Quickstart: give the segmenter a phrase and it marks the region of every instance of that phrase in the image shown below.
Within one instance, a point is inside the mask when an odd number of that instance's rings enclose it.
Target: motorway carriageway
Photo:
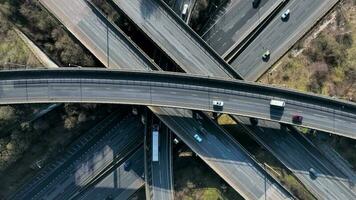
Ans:
[[[84,200],[95,200],[106,199],[110,197],[113,199],[121,200],[128,199],[139,189],[145,184],[143,179],[144,175],[144,151],[143,145],[138,149],[128,158],[122,163],[110,172],[104,177],[96,183],[89,188],[84,192],[78,195],[75,199]],[[130,163],[126,169],[125,167],[125,163]]]
[[[353,185],[344,174],[329,161],[311,146],[301,142],[305,139],[293,128],[287,129],[287,126],[274,122],[267,122],[260,120],[257,126],[252,126],[248,118],[242,117],[238,117],[238,121],[242,123],[249,128],[247,130],[250,135],[263,144],[264,148],[267,149],[296,176],[317,199],[356,199],[355,187]],[[312,167],[317,173],[316,177],[312,176],[309,171]]]
[[[290,0],[279,13],[277,13],[273,20],[268,24],[240,54],[229,62],[232,68],[247,80],[251,81],[255,81],[263,74],[291,47],[308,31],[313,27],[318,20],[338,2],[338,0]],[[290,9],[290,17],[284,21],[280,18],[282,14],[286,9]],[[263,61],[262,56],[267,49],[271,52],[270,57],[268,61]]]
[[[97,46],[98,43],[101,43],[97,41],[96,37],[92,37],[92,34],[87,35],[85,34],[88,30],[93,29],[89,27],[91,27],[92,23],[85,23],[85,17],[84,18],[80,19],[84,21],[79,21],[78,20],[79,24],[86,24],[88,25],[86,29],[81,29],[82,33],[83,31],[82,35],[87,36],[88,36],[89,40],[93,41],[93,44],[96,45],[94,53],[96,55],[100,54],[100,49],[102,49],[102,52],[105,52],[105,45],[103,46]],[[91,13],[85,10],[81,11],[83,12],[78,12],[83,14],[79,15],[75,15],[77,16],[73,18],[68,18],[68,20],[79,19],[83,16],[86,16],[86,17],[90,16]],[[59,8],[66,5],[66,3],[67,2],[62,2],[61,4],[55,5],[57,3],[53,2],[52,3],[52,11],[54,10],[58,10],[58,9],[53,9],[53,7],[57,6],[57,8]],[[90,46],[91,45],[86,45],[87,44],[85,40],[82,39],[82,38],[79,33],[79,37],[77,34],[77,38],[82,41],[84,45],[85,45],[89,48]],[[94,25],[98,25],[100,28],[100,26],[105,27],[105,23],[94,23]],[[73,26],[75,26],[77,22],[78,21],[74,20],[74,23],[70,24]],[[110,51],[110,53],[115,55],[117,51]],[[60,9],[59,10],[70,11],[71,11],[71,9]],[[85,4],[81,4],[80,7],[85,7]],[[70,12],[66,14],[69,16],[71,15]],[[68,5],[70,5],[69,1],[67,4]],[[109,30],[113,29],[112,28],[111,26]],[[105,33],[104,31],[102,35],[106,34]],[[88,20],[91,21],[96,21],[94,20]],[[73,27],[69,26],[69,28],[72,28]],[[105,38],[104,36],[100,38]],[[106,28],[102,29],[104,30],[105,29],[106,31]],[[117,39],[119,38],[115,38],[113,39]],[[113,45],[111,46],[115,46],[117,45]],[[63,20],[64,19],[60,20],[63,21]],[[126,47],[131,47],[129,46],[128,46]],[[74,35],[73,31],[72,32]]]
[[[356,124],[356,105],[351,102],[341,101],[325,97],[283,89],[269,87],[264,85],[237,81],[205,77],[190,76],[178,73],[169,73],[96,70],[72,69],[62,70],[41,70],[7,71],[0,72],[0,104],[64,102],[84,102],[134,104],[182,108],[205,111],[218,111],[224,113],[233,114],[270,120],[289,124],[293,124],[292,115],[297,114],[304,116],[303,123],[298,125],[341,135],[352,138],[356,138],[355,128]],[[285,109],[270,107],[270,99],[282,99],[286,102]],[[225,102],[223,110],[218,110],[212,106],[212,100],[221,100]]]
[[[266,0],[262,1],[257,8],[253,8],[252,1],[244,0],[231,0],[233,1],[223,15],[219,17],[219,18],[211,28],[203,34],[202,38],[223,58],[226,59],[226,56],[235,51],[235,47],[236,48],[240,47],[244,40],[262,23],[273,15],[275,10],[281,6],[285,0]]]
[[[307,142],[299,142],[306,140],[301,137],[294,138],[288,131],[277,123],[260,120],[264,125],[256,127],[244,126],[252,136],[261,135],[266,137],[256,138],[264,146],[269,146],[274,155],[292,171],[308,188],[313,194],[319,198],[325,199],[329,196],[346,195],[353,196],[353,192],[356,188],[350,185],[350,181],[354,183],[354,173],[346,164],[339,166],[340,160],[328,159],[324,156],[330,157],[330,145],[321,151],[329,152],[324,155],[312,150],[316,149]],[[238,24],[240,18],[237,16],[241,16],[250,9],[250,14],[258,14],[257,19],[248,19],[256,24],[261,15],[257,10],[262,11],[272,7],[266,1],[262,2],[267,5],[261,5],[256,9],[252,9],[251,2],[245,1],[233,1],[226,13],[222,15],[210,30],[203,35],[203,39],[215,49],[226,60],[225,56],[229,54],[231,50],[228,45],[234,46],[235,42],[231,40],[231,36],[238,35],[236,46],[242,41],[241,32],[244,31],[243,27],[247,25],[246,20]],[[333,6],[336,1],[331,1],[327,4],[313,4],[319,7],[320,12],[315,12],[319,9],[309,9],[308,14],[303,14],[305,18],[309,18],[308,23],[305,24],[306,28],[298,29],[293,29],[288,27],[289,30],[298,33],[294,38],[288,38],[290,42],[284,43],[285,48],[277,54],[273,53],[273,58],[277,58],[281,55],[300,37],[326,12]],[[275,26],[283,26],[287,27],[288,24],[293,22],[284,22],[280,20],[280,15],[289,7],[289,3],[286,8],[281,10],[277,15],[273,21],[273,25],[267,26],[269,30],[276,32],[274,35],[282,34],[284,33],[277,33],[279,29]],[[311,166],[321,173],[321,177],[315,180],[311,179],[308,175],[308,171]],[[242,117],[233,116],[240,124],[243,123],[249,124],[249,120],[238,120]],[[280,140],[285,141],[292,141],[297,140],[287,145],[272,145],[279,141],[275,144],[280,144]],[[249,79],[254,80],[259,77],[259,74],[248,76]],[[270,62],[266,62],[265,66],[273,64],[274,60]],[[304,5],[311,2],[298,1],[299,4],[304,3]],[[298,164],[303,166],[303,173],[300,167],[294,167]],[[303,22],[299,17],[293,20]],[[304,149],[308,150],[306,154],[301,153]],[[317,165],[314,163],[321,163],[322,169]],[[282,41],[278,39],[273,43],[279,43]],[[307,156],[308,160],[304,157],[300,157],[300,154]],[[338,168],[334,168],[333,164],[336,164]],[[300,134],[294,131],[295,135]],[[332,164],[329,160],[335,161]],[[259,57],[259,55],[251,57]],[[258,44],[258,41],[253,42]],[[345,172],[347,176],[342,173]],[[287,153],[289,156],[285,156]]]
[[[131,116],[117,122],[117,119],[109,119],[104,121],[96,127],[100,130],[95,129],[92,131],[88,142],[84,143],[80,140],[78,143],[73,145],[68,151],[65,157],[59,161],[56,167],[45,171],[45,175],[35,177],[34,183],[24,185],[23,190],[15,194],[11,199],[39,199],[43,198],[48,199],[68,199],[73,195],[81,190],[104,169],[113,162],[114,159],[118,160],[125,155],[125,152],[128,152],[131,147],[143,142],[142,139],[143,133],[142,131],[143,127],[138,117]],[[110,126],[110,129],[107,125],[114,125],[114,127]]]

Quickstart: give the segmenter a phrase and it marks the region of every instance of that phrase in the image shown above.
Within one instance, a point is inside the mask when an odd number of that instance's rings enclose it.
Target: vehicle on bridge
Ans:
[[[284,108],[285,106],[285,101],[281,100],[277,100],[273,99],[270,101],[270,105],[274,107]]]
[[[223,101],[217,100],[213,100],[213,106],[216,108],[220,108],[221,109],[223,107],[224,103]]]
[[[298,115],[293,115],[292,117],[292,121],[295,123],[299,123],[298,124],[302,123],[303,117],[304,116]]]
[[[317,173],[315,169],[314,168],[310,168],[309,170],[309,174],[311,178],[316,179],[317,177]]]
[[[258,125],[258,119],[256,118],[250,117],[252,118],[249,118],[251,125],[255,126]]]

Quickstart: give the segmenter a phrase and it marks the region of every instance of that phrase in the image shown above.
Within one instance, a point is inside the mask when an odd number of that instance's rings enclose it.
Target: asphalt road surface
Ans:
[[[74,2],[66,0],[62,1],[51,1],[43,0],[42,3],[46,5],[47,9],[53,13],[73,34],[85,46],[105,65],[108,67],[107,60],[107,41],[102,38],[106,38],[106,34],[109,33],[109,35],[116,33],[120,34],[120,32],[115,31],[115,27],[110,26],[106,21],[98,17],[98,13],[94,13],[84,1],[79,1]],[[136,50],[132,50],[131,45],[123,45],[124,50],[116,49],[109,51],[110,61],[117,64],[110,64],[111,68],[126,68],[121,66],[129,67],[132,69],[136,69],[132,64],[127,65],[121,61],[124,59],[127,63],[135,63],[135,57],[142,57],[141,53]],[[114,48],[119,45],[112,45],[115,44],[119,44],[124,42],[126,38],[120,38],[116,36],[114,37],[108,37],[112,40],[110,43],[110,48]],[[151,70],[152,66],[147,60],[143,59],[143,62],[137,62],[140,66],[137,68],[140,70]],[[126,54],[121,54],[122,50],[124,52],[131,53],[124,56]],[[203,69],[199,72],[205,73]],[[69,7],[72,9],[67,9]]]
[[[180,19],[166,8],[162,5],[165,5],[158,0],[112,0],[117,6],[121,10],[149,37],[156,43],[158,47],[164,51],[170,58],[182,68],[185,72],[195,74],[201,74],[220,77],[229,77],[231,73],[237,76],[233,70],[215,53],[206,44],[200,37],[196,34]]]
[[[99,18],[94,12],[90,11],[89,7],[82,1],[76,1],[73,5],[73,1],[42,1],[50,11],[56,15],[69,30],[81,41],[83,45],[87,47],[102,63],[108,67],[107,61],[107,48],[107,42],[101,39],[105,37],[105,31],[110,34],[115,32],[114,28],[105,23],[105,20],[99,20]],[[121,62],[120,54],[121,52],[119,48],[113,51],[109,51],[110,62],[117,63],[121,63],[121,65],[117,64],[110,64],[110,67],[119,68],[122,66],[132,66]],[[128,56],[124,56],[127,62],[135,63],[135,60],[129,60],[136,57],[142,57],[138,51],[132,50],[130,45],[123,45],[124,52],[133,52],[132,54],[128,54]],[[142,65],[138,68],[141,70],[150,70],[149,65],[152,69],[152,64],[146,63],[145,59],[142,59],[145,63],[137,62]],[[65,14],[61,13],[62,9],[70,6],[73,10],[80,11],[84,12],[79,15],[75,12],[67,12],[71,10],[66,10]],[[78,24],[76,20],[72,21],[74,19],[74,16],[81,21],[87,21],[85,28],[79,28],[83,25]],[[122,43],[123,41],[116,37],[108,37],[115,41],[113,41],[108,44]],[[205,74],[205,69],[198,70],[198,74]],[[111,49],[117,45],[110,45]],[[96,23],[90,23],[93,21],[99,21]],[[97,34],[92,34],[93,31]],[[228,174],[231,172],[224,172]],[[134,67],[131,68],[135,69]]]
[[[114,68],[140,70],[147,70],[155,67],[126,37],[122,32],[116,29],[102,16],[98,13],[83,0],[60,0],[62,1],[54,0],[39,0],[51,13],[55,15],[68,30],[90,51],[107,67]]]
[[[93,37],[90,39],[94,39],[95,42],[95,37],[93,38]],[[98,44],[96,44],[97,45],[98,47]],[[99,46],[100,46],[101,45],[99,45]],[[111,52],[111,51],[110,50],[110,52]],[[115,51],[114,50],[114,52],[115,52]],[[117,51],[116,50],[116,52],[117,52]],[[96,52],[96,54],[97,54],[97,53]],[[105,62],[104,61],[104,63],[105,63]]]
[[[82,146],[77,146],[76,149],[69,150],[69,154],[73,151],[77,151],[63,161],[57,169],[47,176],[40,182],[33,187],[29,188],[25,187],[26,191],[15,195],[13,199],[68,199],[81,189],[95,177],[107,166],[112,162],[115,157],[119,156],[123,156],[123,150],[129,148],[135,144],[142,140],[142,125],[138,118],[130,117],[120,122],[111,129],[107,130],[105,128],[101,138],[93,138],[95,140]]]
[[[315,24],[317,20],[321,18],[338,0],[290,0],[284,8],[280,12],[249,45],[246,49],[231,62],[231,66],[247,80],[255,81],[265,72],[299,39]],[[286,9],[290,9],[290,18],[286,21],[282,21],[280,16]],[[266,62],[262,60],[262,56],[266,50],[270,50],[270,59]]]
[[[274,156],[284,164],[287,168],[291,170],[296,177],[301,181],[312,194],[319,199],[356,199],[356,193],[353,191],[354,187],[343,173],[324,157],[317,152],[310,146],[301,144],[299,139],[295,138],[294,134],[280,130],[287,129],[280,126],[282,125],[278,123],[265,122],[260,119],[258,126],[251,126],[248,118],[239,118],[238,120],[248,126],[251,131],[250,134],[255,136],[267,149],[271,151]],[[318,176],[314,177],[312,176],[309,171],[312,167],[316,172]],[[318,158],[314,156],[318,154]]]
[[[151,167],[152,193],[152,199],[159,200],[173,200],[173,191],[172,178],[173,180],[172,171],[173,171],[172,166],[172,153],[171,134],[168,129],[169,128],[165,128],[160,130],[159,137],[159,162],[153,162],[151,158]]]
[[[169,124],[169,128],[172,130],[220,176],[246,199],[291,199],[291,195],[282,188],[268,175],[261,168],[254,160],[252,160],[245,150],[226,133],[216,125],[209,120],[204,120],[200,121],[193,119],[191,111],[179,109],[169,109],[162,110],[159,108],[152,108],[152,110],[164,123]],[[195,134],[199,134],[203,140],[201,143],[197,142],[193,137]],[[207,131],[202,132],[201,128]],[[229,174],[225,172],[230,172]]]
[[[76,155],[82,153],[82,149],[85,149],[88,144],[90,146],[95,144],[95,140],[102,138],[105,132],[119,122],[120,115],[117,112],[110,115],[103,120],[81,137],[74,142],[62,155],[58,157],[56,161],[52,163],[45,166],[34,178],[24,185],[11,197],[8,199],[16,199],[31,195],[32,191],[44,186],[43,182],[46,182],[46,180],[50,180],[58,171],[62,171],[66,163],[72,162],[71,159]]]
[[[356,174],[351,164],[341,156],[329,142],[331,141],[328,135],[327,137],[325,137],[329,140],[327,141],[316,139],[311,142],[315,145],[316,149],[317,148],[322,152],[324,156],[328,158],[337,167],[347,176],[350,181],[350,184],[356,185]],[[323,133],[317,132],[318,135],[323,134],[325,135],[327,133]],[[354,191],[355,193],[356,191],[356,187],[353,187]]]
[[[139,189],[145,184],[143,179],[144,173],[144,164],[143,145],[131,156],[123,163],[101,180],[91,187],[83,194],[77,199],[86,200],[103,200],[109,198],[116,200],[122,200],[127,199],[131,196]],[[129,163],[128,167],[125,170],[125,163]]]
[[[256,8],[253,8],[251,0],[234,0],[229,7],[225,12],[215,23],[202,37],[216,52],[224,58],[228,54],[246,38],[260,23],[270,15],[274,9],[284,1],[282,0],[269,0],[261,1],[260,5]]]
[[[244,82],[188,76],[180,73],[167,73],[131,72],[100,70],[68,69],[66,70],[33,70],[0,72],[0,104],[58,102],[84,102],[134,104],[182,108],[206,111],[212,111],[258,118],[308,127],[349,137],[355,138],[356,119],[355,115],[356,105],[350,102],[338,101],[331,98],[327,98],[281,89],[271,88],[267,86],[248,84]],[[286,104],[284,109],[270,107],[270,99],[283,98]],[[294,123],[291,117],[295,114],[304,115],[303,124]],[[213,99],[224,101],[223,109],[216,108],[212,104]]]

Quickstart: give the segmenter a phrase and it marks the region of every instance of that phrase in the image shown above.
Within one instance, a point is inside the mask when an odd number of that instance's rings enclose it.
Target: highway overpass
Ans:
[[[355,129],[356,125],[356,104],[317,95],[279,88],[275,88],[264,85],[224,79],[218,79],[206,77],[190,76],[179,73],[168,73],[129,71],[99,70],[69,69],[65,70],[40,70],[6,71],[0,72],[0,104],[38,103],[59,102],[81,102],[135,104],[155,106],[184,108],[189,109],[225,113],[245,116],[280,122],[288,124],[293,124],[292,116],[296,114],[304,116],[303,123],[297,125],[324,131],[356,139]],[[270,106],[271,99],[280,99],[286,102],[284,109],[276,108]],[[211,105],[213,100],[224,100],[224,109],[218,110]]]
[[[96,41],[96,45],[97,45],[96,47],[97,48],[96,51],[100,50],[101,48],[103,52],[104,50],[105,52],[105,45],[100,45],[98,47],[98,44],[97,46],[98,42]],[[90,33],[89,35],[90,37],[88,38],[95,41],[95,40],[98,40],[95,38],[97,37],[92,37]],[[112,52],[112,54],[116,54],[120,51],[110,51],[110,55]],[[58,8],[62,7],[64,4],[62,1],[61,5],[58,5],[57,3]],[[69,18],[72,20],[77,18],[79,16],[74,17],[76,18]],[[90,12],[86,11],[83,13],[87,14]],[[202,69],[200,70],[204,72],[204,74],[205,74],[204,70],[206,69]],[[88,31],[84,30],[82,31],[85,33]],[[106,25],[102,23],[101,25],[104,26]],[[103,37],[104,33],[104,31],[102,35]],[[99,43],[99,44],[101,43],[99,41]],[[70,8],[69,10],[71,10]],[[81,39],[80,37],[79,39]],[[146,69],[148,69],[147,67]]]
[[[245,124],[244,129],[252,135],[264,146],[268,149],[307,186],[310,191],[318,198],[325,199],[329,196],[336,198],[351,198],[354,194],[352,191],[356,189],[353,185],[354,180],[354,174],[350,168],[346,164],[339,166],[345,162],[339,159],[335,160],[335,155],[331,160],[330,156],[333,152],[330,146],[325,146],[322,154],[316,150],[292,128],[295,131],[290,131],[283,125],[273,122],[261,120],[258,126],[251,126],[248,119],[235,116],[231,116],[241,125]],[[211,28],[203,35],[203,39],[217,51],[227,61],[233,57],[235,47],[241,48],[243,39],[243,33],[246,33],[246,27],[250,30],[255,29],[252,27],[260,27],[259,23],[263,20],[263,16],[270,13],[262,13],[274,6],[270,6],[279,2],[276,1],[271,2],[265,1],[256,9],[252,9],[251,2],[243,1],[234,1],[229,6],[227,10]],[[259,36],[266,38],[273,34],[278,39],[279,25],[296,33],[292,38],[288,38],[288,43],[283,40],[275,40],[274,43],[284,43],[281,46],[275,45],[282,49],[278,53],[273,55],[273,59],[278,59],[301,36],[337,2],[332,0],[327,4],[314,4],[319,9],[309,9],[303,14],[303,18],[308,18],[308,23],[303,24],[307,28],[299,29],[295,29],[288,27],[288,23],[284,24],[279,18],[281,13],[290,6],[289,5],[278,14],[272,22],[273,25],[267,27],[271,33],[263,32],[265,35]],[[308,172],[311,166],[320,173],[320,178],[315,180],[311,179]],[[260,74],[256,74],[246,77],[251,80],[256,80]],[[295,3],[302,4],[310,4],[315,2],[307,2],[296,1]],[[274,61],[265,63],[266,67],[272,65]],[[241,21],[242,18],[246,17],[246,14],[251,16],[246,20]],[[295,18],[292,23],[295,21],[303,22],[300,18]],[[299,7],[295,9],[299,12],[304,8]],[[257,43],[262,42],[259,40],[252,43]],[[335,169],[334,165],[339,167]],[[251,56],[248,52],[246,55]],[[253,68],[251,65],[247,67]]]
[[[50,11],[72,32],[74,36],[96,56],[100,60],[108,67],[123,69],[127,67],[125,63],[133,59],[132,62],[139,64],[139,70],[153,70],[154,68],[152,64],[146,63],[151,61],[144,59],[139,59],[135,60],[134,58],[145,58],[141,55],[136,54],[143,54],[142,52],[138,51],[134,45],[123,45],[119,46],[115,45],[110,45],[109,51],[107,51],[107,43],[101,38],[106,38],[108,33],[110,34],[115,32],[116,27],[106,20],[101,16],[95,16],[98,15],[102,15],[90,4],[79,0],[74,3],[70,0],[55,1],[53,0],[41,0],[41,3],[45,4],[46,8]],[[203,65],[202,68],[194,69],[191,67],[187,68],[188,73],[206,74],[210,70],[205,70]],[[235,174],[237,175],[244,172],[235,171],[231,172],[226,170],[224,163],[216,167],[220,170],[220,172],[228,174]],[[247,193],[262,189],[253,184],[250,184],[243,193]],[[122,43],[120,37],[108,37],[113,41],[109,44],[118,44]],[[204,147],[207,143],[199,144],[194,144],[194,141],[187,141],[193,144],[193,152],[195,146],[200,146]],[[113,64],[108,65],[106,62],[107,57],[113,60]],[[222,143],[220,143],[222,149],[228,149],[229,147]],[[223,152],[213,152],[208,150],[207,153],[214,155]],[[159,110],[166,113],[170,112],[161,107]],[[119,57],[126,54],[124,61]],[[181,120],[191,120],[182,116]],[[255,170],[263,171],[263,169],[255,168]],[[224,137],[223,133],[218,137]],[[235,189],[238,185],[232,185]],[[120,31],[116,34],[122,34]],[[209,133],[210,135],[214,135],[214,133]],[[91,33],[95,31],[95,35]],[[122,49],[116,47],[124,47]],[[251,167],[255,167],[256,163]],[[254,179],[253,175],[250,179]],[[237,182],[240,180],[235,180],[233,181]],[[85,24],[85,28],[80,28],[84,26]],[[82,13],[79,16],[78,13]],[[186,127],[187,130],[190,127]],[[239,152],[243,154],[245,152]],[[262,171],[261,174],[265,174]],[[124,54],[121,53],[123,50]],[[175,114],[176,112],[171,111]],[[102,30],[107,30],[106,32]]]
[[[262,166],[258,164],[246,150],[233,138],[210,119],[202,113],[196,113],[202,117],[199,119],[195,118],[190,110],[168,108],[162,109],[153,106],[152,110],[164,123],[168,124],[170,129],[174,131],[178,137],[182,139],[191,149],[234,189],[242,196],[246,199],[293,199],[292,195],[267,173]],[[202,137],[202,142],[197,142],[194,138],[194,134],[198,134]]]

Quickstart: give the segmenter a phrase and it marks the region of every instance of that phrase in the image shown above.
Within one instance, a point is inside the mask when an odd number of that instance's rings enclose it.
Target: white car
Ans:
[[[222,107],[223,107],[224,103],[223,101],[215,100],[213,102],[213,106]]]
[[[309,174],[313,179],[317,178],[317,173],[315,169],[314,168],[310,168],[309,170]]]
[[[183,17],[185,14],[186,16],[189,6],[188,4],[184,4],[182,12]]]
[[[288,18],[290,14],[290,10],[288,8],[281,16],[282,20],[284,20]]]
[[[197,134],[194,135],[195,141],[196,139],[199,143],[202,142],[202,138]]]

